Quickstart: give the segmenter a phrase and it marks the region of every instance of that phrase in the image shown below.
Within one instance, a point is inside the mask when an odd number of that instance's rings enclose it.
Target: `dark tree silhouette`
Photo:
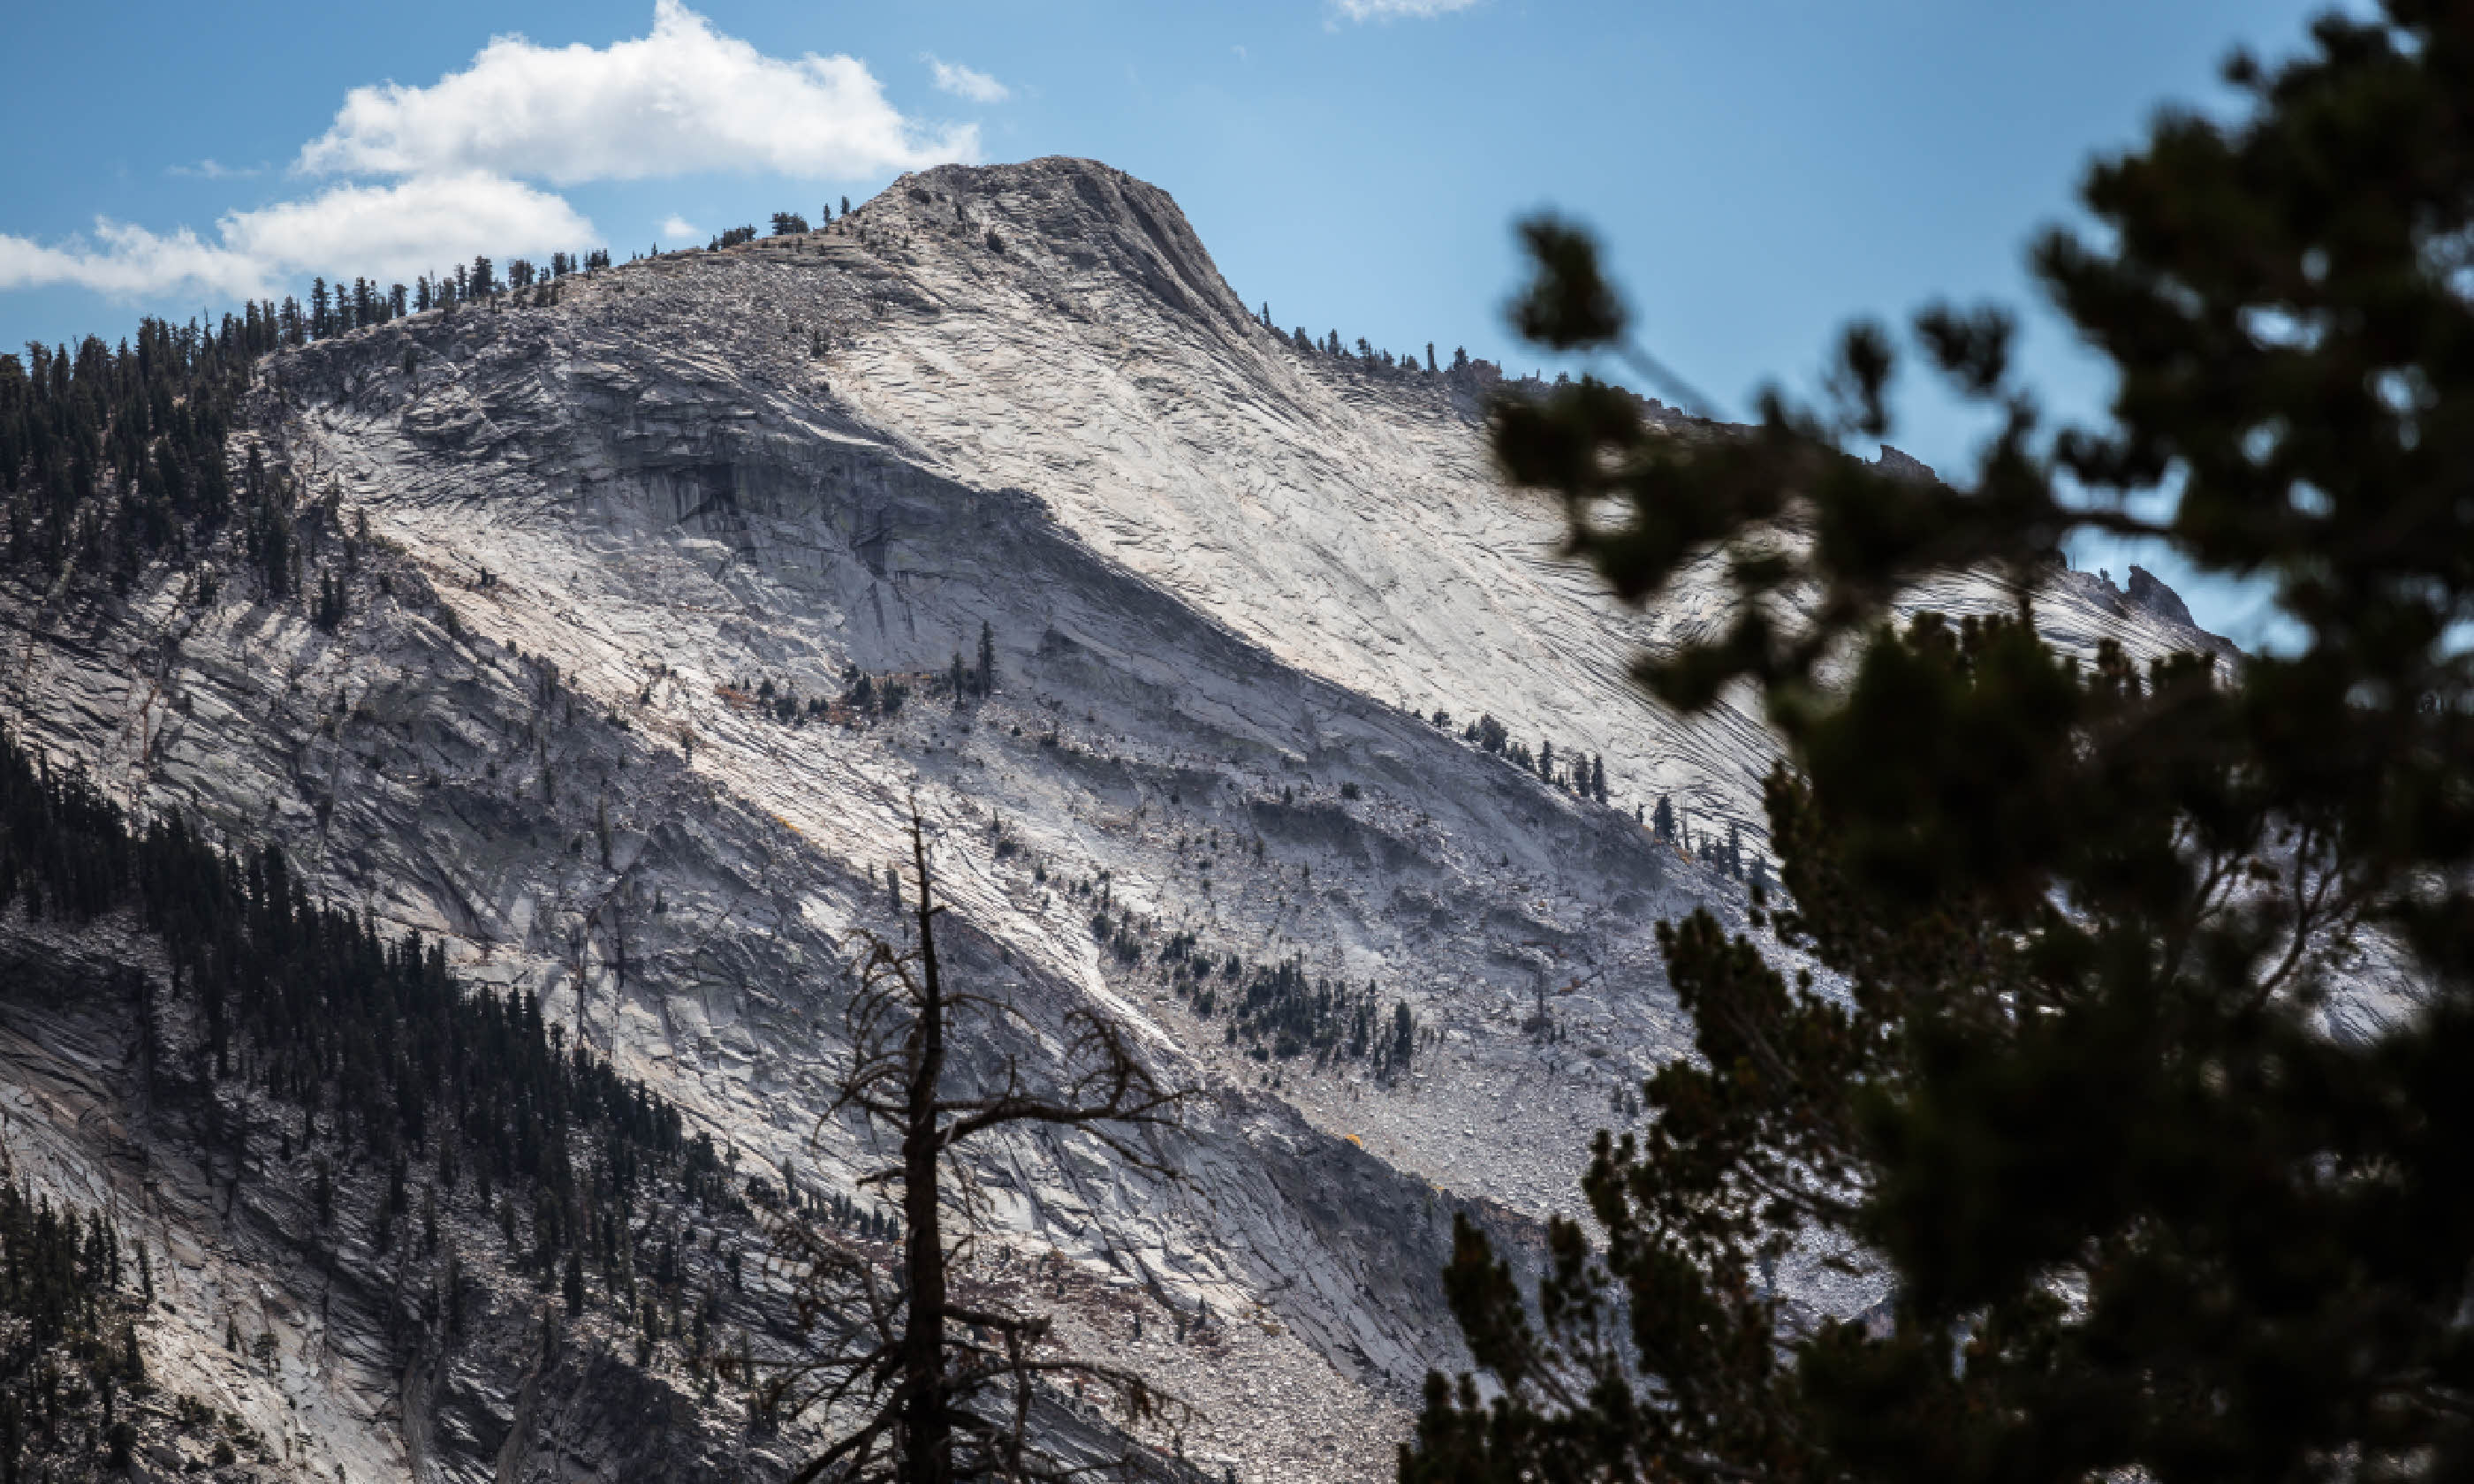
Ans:
[[[974,1092],[948,1087],[956,1035],[972,1021],[985,1029],[1025,1018],[1012,1003],[948,984],[935,944],[939,906],[923,825],[914,807],[910,821],[916,945],[906,949],[869,933],[845,1017],[850,1048],[831,1117],[853,1110],[898,1140],[899,1161],[862,1177],[861,1184],[899,1191],[901,1259],[892,1271],[863,1245],[827,1228],[787,1216],[776,1222],[778,1249],[793,1279],[810,1352],[778,1368],[764,1396],[770,1412],[821,1411],[834,1441],[793,1475],[794,1482],[934,1484],[972,1479],[1061,1480],[1089,1472],[1043,1455],[1030,1435],[1042,1384],[1072,1381],[1114,1396],[1129,1423],[1182,1415],[1187,1409],[1134,1373],[1065,1353],[1047,1315],[1025,1313],[956,1278],[975,1250],[977,1215],[966,1172],[954,1160],[964,1142],[995,1130],[1032,1124],[1085,1132],[1129,1166],[1174,1180],[1157,1157],[1132,1140],[1137,1132],[1174,1124],[1188,1094],[1156,1082],[1114,1022],[1085,1010],[1069,1015],[1061,1084],[1045,1091],[1012,1055]]]
[[[1445,1284],[1476,1362],[1499,1386],[1432,1376],[1403,1484],[1562,1480],[1999,1481],[2454,1480],[2473,1477],[2474,1081],[2474,501],[2464,494],[2474,442],[2474,9],[2390,0],[2382,15],[2326,15],[2296,60],[2229,64],[2247,114],[2163,113],[2138,152],[2096,164],[2083,193],[2103,240],[2049,232],[2035,263],[2063,310],[2119,371],[2109,422],[2049,435],[2010,367],[2007,315],[1935,306],[1916,318],[1924,357],[1999,427],[1972,475],[1953,486],[1849,454],[1887,435],[1893,342],[1873,324],[1849,331],[1821,410],[1769,393],[1754,428],[1652,428],[1632,396],[1588,378],[1495,410],[1495,452],[1512,478],[1565,500],[1570,544],[1628,601],[1652,600],[1696,562],[1724,556],[1730,627],[1637,668],[1660,698],[1689,710],[1742,681],[1763,686],[1790,754],[1767,785],[1770,837],[1792,905],[1766,922],[1837,980],[1787,974],[1705,912],[1661,929],[1661,948],[1697,1050],[1648,1079],[1639,1132],[1597,1136],[1584,1186],[1597,1232],[1557,1220],[1534,1304],[1472,1226],[1459,1229]],[[2194,654],[2138,666],[2112,647],[2070,662],[2041,641],[2033,618],[2075,530],[2152,538],[2196,569],[2270,586],[2294,639],[2230,669]],[[1543,347],[1617,352],[1657,380],[1586,235],[1543,220],[1527,228],[1538,270],[1515,321]],[[1797,1319],[1771,1283],[1772,1266],[1822,1251],[1880,1276],[1887,1299],[1866,1321]],[[2015,614],[1886,629],[1890,602],[1935,573],[1990,569],[2012,579]],[[2413,1007],[2333,1032],[2321,1017],[2373,939]],[[1832,652],[1856,657],[1842,683],[1821,679]]]

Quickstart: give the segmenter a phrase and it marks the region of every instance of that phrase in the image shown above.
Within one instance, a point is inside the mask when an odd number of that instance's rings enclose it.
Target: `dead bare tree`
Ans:
[[[961,1023],[1027,1023],[1016,1005],[947,984],[934,942],[939,907],[916,804],[911,815],[916,945],[905,949],[867,932],[846,1017],[850,1057],[829,1119],[852,1109],[898,1137],[900,1161],[863,1175],[860,1184],[899,1189],[904,1225],[898,1264],[868,1244],[790,1214],[776,1225],[777,1255],[792,1278],[806,1352],[775,1364],[759,1404],[775,1417],[819,1412],[830,1443],[793,1476],[793,1484],[956,1484],[976,1478],[1055,1484],[1100,1471],[1133,1472],[1137,1454],[1074,1466],[1034,1447],[1029,1433],[1042,1384],[1095,1388],[1115,1398],[1128,1424],[1165,1418],[1181,1423],[1187,1408],[1130,1371],[1070,1355],[1055,1339],[1051,1315],[1021,1312],[991,1284],[956,1281],[970,1265],[982,1209],[955,1151],[973,1137],[1017,1125],[1083,1130],[1128,1164],[1169,1180],[1176,1177],[1129,1137],[1144,1128],[1173,1124],[1187,1094],[1159,1084],[1108,1017],[1079,1009],[1067,1017],[1065,1056],[1055,1085],[1038,1091],[1014,1055],[974,1093],[947,1089],[948,1056]]]

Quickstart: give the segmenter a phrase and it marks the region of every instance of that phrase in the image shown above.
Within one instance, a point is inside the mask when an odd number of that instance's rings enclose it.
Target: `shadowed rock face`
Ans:
[[[2134,564],[2130,567],[2126,595],[2130,603],[2150,612],[2161,622],[2185,628],[2196,628],[2188,608],[2173,590],[2144,568]]]
[[[1519,1246],[1537,1216],[1571,1206],[1586,1143],[1620,1090],[1686,1043],[1652,947],[1652,922],[1702,903],[1740,922],[1740,887],[1649,838],[1633,814],[1670,795],[1693,835],[1761,837],[1756,785],[1774,750],[1740,709],[1686,722],[1647,707],[1621,678],[1628,653],[1708,632],[1721,610],[1701,586],[1629,614],[1551,556],[1557,519],[1494,487],[1465,387],[1301,352],[1252,320],[1166,194],[1097,163],[1056,159],[909,176],[831,230],[570,277],[553,299],[419,316],[265,362],[240,442],[299,483],[307,563],[347,583],[349,616],[332,634],[261,595],[227,548],[211,598],[187,571],[155,570],[125,593],[0,588],[12,725],[141,811],[182,808],[225,839],[279,843],[325,896],[446,940],[468,979],[538,993],[551,1021],[653,1085],[754,1171],[844,1193],[884,1153],[828,1112],[853,930],[902,931],[885,877],[913,798],[934,827],[955,974],[1024,1012],[965,1044],[965,1074],[992,1078],[1009,1055],[1051,1077],[1064,1016],[1094,1009],[1129,1024],[1161,1072],[1209,1093],[1154,1152],[1177,1180],[1138,1178],[1071,1134],[990,1144],[977,1168],[998,1264],[1061,1259],[1060,1328],[1087,1347],[1150,1370],[1206,1412],[1181,1441],[1208,1473],[1336,1480],[1382,1473],[1423,1372],[1461,1364],[1437,1281],[1454,1209],[1480,1210]],[[449,1209],[489,1316],[451,1344],[407,1294],[420,1277],[353,1252],[314,1272],[295,1241],[305,1172],[255,1169],[229,1221],[215,1193],[134,1172],[181,1165],[195,1137],[127,1075],[124,1033],[75,1037],[0,1066],[28,1099],[44,1077],[80,1077],[92,1116],[48,1118],[42,1181],[128,1200],[203,1296],[145,1336],[169,1369],[248,1417],[311,1436],[270,1468],[365,1478],[768,1477],[814,1434],[764,1434],[669,1361],[634,1365],[626,1315],[550,1324],[483,1212]],[[1383,1085],[1349,1056],[1256,1059],[1228,1038],[1232,957],[1416,1017],[1413,1070]],[[2130,603],[2060,582],[2038,610],[2065,643],[2159,653],[2192,632],[2134,577]],[[217,1296],[254,1282],[298,1331],[300,1363],[265,1376],[222,1365]],[[1482,711],[1528,747],[1603,757],[1611,800],[1601,805],[1460,739]],[[145,964],[145,944],[14,925],[12,943],[104,976]],[[2009,610],[1992,584],[1953,577],[1918,595],[1945,611]],[[678,1212],[706,1253],[763,1256],[754,1234]],[[944,688],[986,633],[996,663],[986,694]],[[1861,1305],[1863,1288],[1816,1270],[1800,1281],[1817,1306]],[[858,675],[909,689],[896,715],[851,705]],[[726,1322],[764,1333],[762,1282]],[[1099,1428],[1060,1400],[1055,1428]]]

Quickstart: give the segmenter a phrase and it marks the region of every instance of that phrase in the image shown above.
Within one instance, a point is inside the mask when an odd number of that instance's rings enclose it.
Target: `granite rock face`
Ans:
[[[1155,1374],[1203,1413],[1171,1446],[1214,1476],[1323,1481],[1384,1475],[1423,1373],[1462,1363],[1437,1279],[1456,1209],[1488,1219],[1518,1249],[1545,1212],[1573,1209],[1588,1137],[1638,1077],[1686,1043],[1652,945],[1654,922],[1702,904],[1740,923],[1741,887],[1652,839],[1634,813],[1669,795],[1695,834],[1761,836],[1757,786],[1775,751],[1755,715],[1734,706],[1687,722],[1648,706],[1623,679],[1629,655],[1709,632],[1723,612],[1703,587],[1628,613],[1552,555],[1559,518],[1494,485],[1470,399],[1447,378],[1303,353],[1252,319],[1166,194],[1099,164],[1053,159],[910,176],[827,231],[631,264],[487,307],[427,314],[269,358],[238,443],[297,484],[305,566],[344,584],[347,613],[332,633],[263,594],[230,550],[118,592],[0,590],[10,723],[60,764],[81,763],[135,810],[183,809],[223,839],[279,842],[326,898],[444,940],[468,979],[537,992],[552,1020],[674,1101],[742,1163],[843,1193],[884,1152],[828,1112],[854,931],[903,932],[888,878],[915,799],[950,901],[952,971],[1024,1011],[966,1052],[971,1075],[1012,1056],[1053,1070],[1064,1017],[1094,1008],[1128,1025],[1162,1073],[1206,1093],[1153,1152],[1176,1179],[1137,1177],[1070,1132],[990,1144],[978,1166],[998,1263],[1058,1262],[1062,1330]],[[48,1185],[125,1204],[202,1292],[254,1289],[329,1358],[221,1377],[217,1298],[147,1338],[291,1439],[270,1472],[373,1478],[766,1477],[787,1468],[798,1437],[752,1438],[682,1378],[629,1366],[615,1332],[556,1333],[514,1277],[486,1337],[449,1348],[394,1310],[392,1281],[309,1273],[282,1234],[299,1172],[268,1170],[255,1224],[140,1171],[182,1158],[178,1118],[129,1090],[126,1010],[72,1021],[12,991],[0,1083]],[[1362,1061],[1248,1057],[1191,993],[1195,958],[1279,964],[1416,1019],[1410,1073],[1379,1083]],[[2112,639],[2144,657],[2209,640],[2136,582],[2130,601],[2070,580],[2040,597],[2039,619],[2074,648]],[[1482,712],[1527,744],[1604,757],[1603,805],[1461,739]],[[1951,578],[1914,600],[1953,613],[2010,610],[1997,584]],[[1864,1286],[1817,1267],[1795,1280],[1813,1305],[1862,1306]],[[16,951],[62,964],[97,950],[15,923]],[[852,700],[860,676],[908,689],[895,714]],[[950,693],[987,637],[994,683]]]
[[[2128,602],[2150,612],[2161,622],[2185,628],[2196,627],[2187,607],[2176,592],[2143,567],[2134,564],[2129,569],[2129,579],[2125,593]]]

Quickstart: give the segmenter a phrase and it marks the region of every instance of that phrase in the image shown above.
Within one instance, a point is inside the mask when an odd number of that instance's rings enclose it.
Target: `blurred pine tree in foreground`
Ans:
[[[2034,263],[2062,308],[2121,376],[2107,426],[2050,431],[2009,368],[2004,314],[1933,306],[1913,323],[1925,362],[2001,422],[1972,476],[1953,485],[1902,480],[1841,450],[1888,433],[1893,340],[1869,323],[1848,331],[1822,408],[1766,395],[1755,427],[1669,437],[1642,425],[1631,398],[1588,380],[1497,413],[1495,451],[1512,479],[1567,501],[1571,547],[1629,601],[1647,602],[1701,553],[1723,551],[1739,603],[1728,633],[1638,668],[1656,696],[1689,709],[1738,681],[1759,685],[1790,749],[1767,794],[1787,900],[1765,924],[1844,977],[1844,995],[1787,979],[1705,915],[1665,930],[1668,969],[1701,1053],[1652,1077],[1640,1133],[1598,1139],[1585,1185],[1596,1232],[1559,1223],[1542,1289],[1528,1304],[1476,1231],[1463,1228],[1446,1282],[1486,1385],[1432,1377],[1403,1484],[1579,1479],[1964,1480],[2462,1478],[2474,1474],[2474,706],[2465,644],[2474,557],[2474,7],[2392,0],[2375,19],[2323,18],[2297,60],[2227,65],[2252,105],[2236,122],[2168,112],[2137,153],[2097,164],[2083,188],[2105,240],[2045,234]],[[2301,641],[2231,672],[2193,657],[2140,669],[2113,651],[2073,664],[2037,639],[2032,591],[2074,531],[2164,541],[2197,570],[2268,585]],[[1587,236],[1548,219],[1527,227],[1538,273],[1514,316],[1541,346],[1637,353]],[[2374,937],[2404,951],[2425,1000],[2420,1015],[2367,1041],[2331,1037],[2313,1015],[2352,953]],[[1839,1252],[1889,1278],[1891,1301],[1868,1322],[1791,1326],[1765,1276],[1791,1253]],[[2019,579],[2014,619],[1886,627],[1890,597],[1929,572],[1988,564]],[[1832,649],[1857,657],[1842,686],[1814,681]]]

